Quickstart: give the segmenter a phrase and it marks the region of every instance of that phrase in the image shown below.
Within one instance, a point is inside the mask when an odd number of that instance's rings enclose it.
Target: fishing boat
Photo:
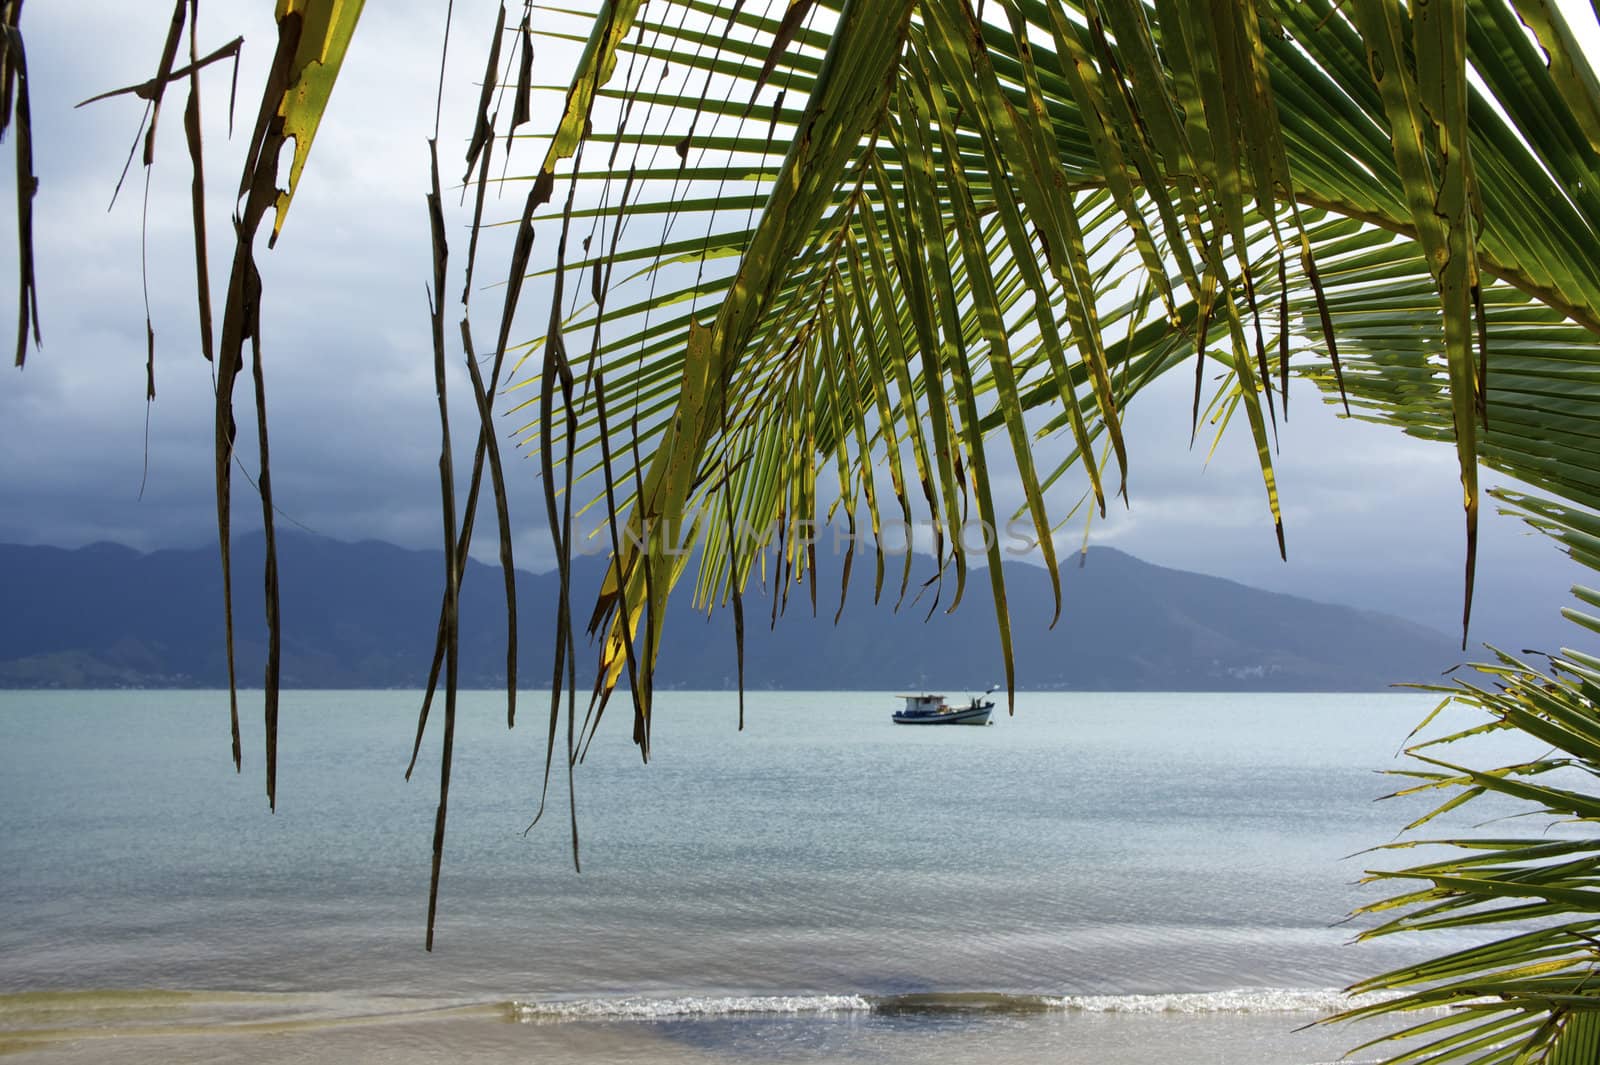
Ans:
[[[954,706],[947,704],[943,694],[900,695],[905,701],[905,708],[892,714],[893,723],[912,725],[987,725],[994,705],[993,701],[974,696],[966,706]],[[995,689],[991,688],[983,694],[987,695]]]

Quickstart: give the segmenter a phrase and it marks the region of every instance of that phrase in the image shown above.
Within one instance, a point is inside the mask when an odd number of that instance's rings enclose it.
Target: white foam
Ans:
[[[1065,1010],[1092,1013],[1168,1013],[1191,1014],[1225,1013],[1332,1013],[1358,1004],[1354,999],[1337,989],[1301,990],[1263,988],[1242,988],[1222,991],[1189,993],[1065,996],[1050,1000]]]
[[[1181,993],[1047,996],[998,994],[990,996],[965,993],[878,997],[855,994],[722,996],[630,997],[510,1002],[508,1007],[513,1018],[523,1023],[554,1023],[590,1020],[631,1020],[642,1021],[758,1015],[815,1015],[862,1012],[1019,1011],[1060,1010],[1066,1012],[1105,1014],[1294,1014],[1325,1015],[1375,1001],[1381,996],[1365,995],[1358,1000],[1337,989],[1242,988],[1218,991]]]
[[[798,995],[794,996],[689,996],[657,999],[637,997],[633,998],[527,1002],[513,1002],[510,1007],[517,1019],[526,1022],[615,1019],[620,1020],[647,1020],[752,1014],[814,1014],[867,1011],[872,1008],[869,1000],[859,995]]]

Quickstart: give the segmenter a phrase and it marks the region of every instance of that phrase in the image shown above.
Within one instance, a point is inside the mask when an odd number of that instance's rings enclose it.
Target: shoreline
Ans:
[[[655,1061],[678,1065],[767,1060],[806,1063],[869,1061],[876,1062],[1031,1065],[1062,1061],[1144,1065],[1247,1061],[1254,1065],[1322,1065],[1381,1032],[1319,1023],[1345,1002],[1335,989],[1238,989],[1153,995],[1050,996],[968,992],[927,992],[897,995],[683,995],[453,1001],[402,995],[228,991],[132,990],[25,992],[0,995],[0,1057],[8,1061],[103,1062],[151,1065],[156,1062],[393,1062],[410,1065],[453,1059],[494,1064],[549,1059],[599,1065]]]

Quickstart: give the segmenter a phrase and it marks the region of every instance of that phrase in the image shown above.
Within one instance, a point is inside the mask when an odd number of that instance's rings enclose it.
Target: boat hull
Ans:
[[[974,725],[979,726],[988,724],[993,707],[993,702],[976,707],[965,707],[937,712],[906,713],[901,711],[893,714],[893,723],[907,725]]]

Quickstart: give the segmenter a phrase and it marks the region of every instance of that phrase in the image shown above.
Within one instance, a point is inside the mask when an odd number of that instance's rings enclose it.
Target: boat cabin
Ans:
[[[920,712],[925,713],[939,711],[945,704],[945,696],[941,694],[920,694],[918,695],[905,695],[899,696],[905,700],[905,708],[903,713],[913,713]]]

